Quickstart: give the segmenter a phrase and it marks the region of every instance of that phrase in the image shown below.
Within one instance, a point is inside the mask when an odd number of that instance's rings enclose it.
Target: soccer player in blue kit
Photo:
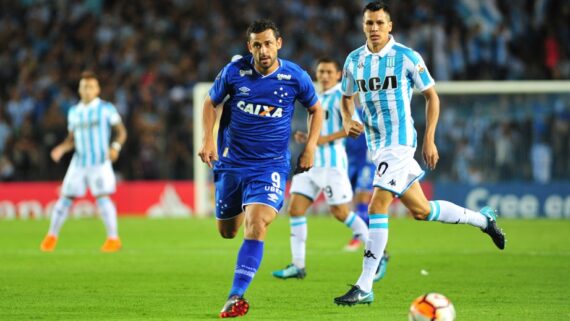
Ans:
[[[234,238],[240,227],[244,222],[244,239],[238,254],[233,283],[226,303],[219,314],[222,318],[243,316],[248,312],[249,304],[243,296],[261,263],[267,226],[273,221],[283,204],[287,177],[290,165],[290,153],[288,149],[295,99],[302,104],[310,115],[307,144],[299,157],[296,172],[307,171],[312,167],[317,143],[323,120],[323,113],[310,77],[304,70],[294,63],[277,57],[278,50],[282,47],[282,39],[275,24],[269,20],[257,20],[250,25],[247,31],[247,46],[250,54],[226,65],[218,75],[203,105],[203,143],[198,155],[214,172],[216,212],[218,230],[223,238]],[[223,102],[225,96],[229,96],[224,105],[218,132],[217,150],[214,142],[215,106]]]

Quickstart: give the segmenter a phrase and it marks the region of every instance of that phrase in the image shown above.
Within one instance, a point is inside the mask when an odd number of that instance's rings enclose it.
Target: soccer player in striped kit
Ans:
[[[325,113],[325,117],[318,142],[314,165],[309,171],[293,175],[290,193],[291,197],[289,208],[290,220],[292,263],[282,270],[274,271],[273,275],[278,278],[304,278],[306,274],[305,269],[305,254],[307,234],[307,220],[304,214],[322,191],[334,217],[351,229],[354,236],[365,243],[368,237],[368,229],[366,223],[357,215],[351,211],[351,203],[353,194],[347,170],[348,164],[345,148],[345,139],[347,135],[342,126],[342,119],[340,111],[340,100],[341,96],[340,85],[341,69],[338,62],[329,58],[322,58],[317,61],[316,72],[316,78],[321,91],[318,95]],[[305,143],[307,137],[305,133],[297,132],[294,138],[300,143]]]
[[[495,210],[485,207],[478,212],[467,209],[446,201],[427,201],[419,182],[425,173],[414,158],[417,141],[410,108],[413,86],[420,90],[426,100],[426,129],[422,149],[423,157],[428,169],[435,169],[439,156],[434,140],[439,111],[439,99],[432,79],[422,58],[417,52],[396,42],[390,34],[392,27],[390,10],[384,3],[377,1],[366,4],[363,12],[363,31],[366,37],[366,44],[350,53],[343,68],[341,108],[344,128],[349,136],[357,137],[364,131],[376,170],[374,181],[374,191],[369,208],[369,239],[364,252],[362,273],[357,281],[346,294],[334,299],[335,303],[341,305],[368,304],[374,301],[374,295],[372,290],[373,278],[388,239],[388,206],[397,196],[417,220],[434,221],[456,224],[467,224],[477,227],[490,236],[497,247],[502,250],[505,245],[504,233],[497,227]],[[357,93],[364,110],[363,124],[353,120],[354,108],[354,97]]]
[[[63,155],[74,149],[74,154],[64,179],[60,197],[53,208],[49,230],[40,247],[42,251],[48,252],[55,250],[60,230],[67,217],[74,198],[84,196],[88,187],[96,199],[99,213],[105,225],[107,233],[107,238],[101,249],[104,252],[115,252],[121,248],[121,242],[118,235],[116,207],[109,196],[116,191],[116,181],[111,162],[117,161],[119,153],[127,138],[127,132],[114,105],[99,98],[100,90],[99,81],[93,72],[87,71],[82,73],[79,85],[80,102],[71,108],[68,114],[68,135],[64,141],[52,150],[51,157],[55,162],[59,162]]]

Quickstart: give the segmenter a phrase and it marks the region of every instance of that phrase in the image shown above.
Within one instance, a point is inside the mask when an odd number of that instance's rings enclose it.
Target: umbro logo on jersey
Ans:
[[[249,103],[242,101],[237,102],[237,107],[241,110],[247,113],[254,115],[269,117],[277,117],[279,118],[283,116],[283,110],[282,108],[264,105]]]
[[[291,80],[292,76],[289,74],[279,74],[281,73],[277,74],[278,81],[279,80]]]
[[[269,195],[268,193],[268,200],[269,200],[275,203],[278,201],[279,197],[278,195],[274,193],[270,193]]]
[[[252,69],[240,69],[239,72],[240,76],[242,77],[246,75],[251,75],[253,74]]]
[[[250,89],[247,87],[243,86],[238,89],[239,91],[238,95],[242,95],[245,96],[249,95]]]
[[[396,184],[396,183],[394,179],[392,179],[388,184],[392,186],[395,186]]]

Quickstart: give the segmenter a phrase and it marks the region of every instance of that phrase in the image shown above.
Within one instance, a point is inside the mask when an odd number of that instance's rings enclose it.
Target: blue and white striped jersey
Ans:
[[[340,102],[342,94],[340,89],[340,83],[326,91],[318,94],[322,107],[325,113],[325,117],[321,131],[321,136],[330,135],[336,132],[343,130],[341,113],[340,108]],[[314,167],[327,167],[347,169],[347,157],[345,147],[345,139],[341,138],[322,145],[318,145],[315,155]]]
[[[68,130],[74,134],[75,151],[72,162],[76,165],[84,167],[96,165],[104,163],[108,158],[108,152],[111,135],[111,126],[115,125],[121,122],[121,118],[114,105],[99,98],[97,98],[86,105],[80,102],[72,107],[68,114]]]
[[[410,105],[414,87],[422,91],[432,87],[435,83],[420,55],[413,50],[399,43],[398,44],[390,34],[390,40],[379,53],[371,53],[366,44],[350,53],[347,58],[343,70],[342,91],[345,96],[352,96],[358,92],[360,101],[364,108],[363,121],[368,146],[370,150],[396,145],[417,146],[417,136],[411,115]]]

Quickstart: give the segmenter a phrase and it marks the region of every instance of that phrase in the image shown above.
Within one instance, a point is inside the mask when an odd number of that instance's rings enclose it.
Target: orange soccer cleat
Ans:
[[[363,244],[361,240],[359,238],[353,237],[344,248],[345,251],[351,252],[355,252],[359,250],[361,245]]]
[[[40,246],[40,249],[45,252],[50,252],[54,250],[56,246],[57,242],[57,236],[56,236],[52,234],[48,234],[43,240]]]
[[[115,252],[121,249],[122,245],[122,244],[119,238],[107,238],[101,249],[102,252]]]

